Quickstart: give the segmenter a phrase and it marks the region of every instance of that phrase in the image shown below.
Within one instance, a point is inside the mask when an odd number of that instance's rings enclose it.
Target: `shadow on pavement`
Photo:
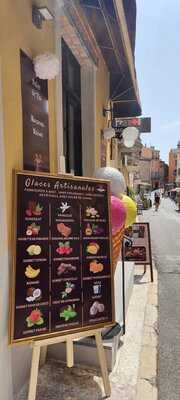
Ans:
[[[106,398],[102,396],[102,392],[99,385],[95,380],[100,379],[97,370],[79,367],[68,368],[61,363],[57,361],[53,360],[48,360],[48,362],[40,369],[38,377],[38,384],[37,391],[36,400],[92,400],[102,400]],[[27,400],[27,395],[28,389],[26,386],[16,398],[16,400]]]

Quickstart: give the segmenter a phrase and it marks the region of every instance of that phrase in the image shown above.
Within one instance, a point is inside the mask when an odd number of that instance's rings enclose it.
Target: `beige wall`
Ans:
[[[104,59],[99,59],[99,65],[96,74],[96,138],[95,155],[95,159],[96,167],[100,167],[101,147],[101,130],[105,127],[107,126],[107,120],[103,115],[103,108],[106,107],[109,99],[109,73],[107,68],[103,60]]]
[[[44,23],[42,30],[37,29],[32,23],[32,10],[31,1],[27,0],[7,0],[0,2],[0,13],[1,17],[0,32],[0,53],[2,61],[2,72],[4,123],[5,151],[5,165],[6,181],[7,203],[8,225],[10,227],[10,218],[12,186],[12,168],[22,168],[23,164],[22,137],[22,120],[21,97],[20,62],[19,50],[21,49],[32,58],[38,54],[47,51],[53,51],[54,43],[54,36],[52,23]],[[56,171],[56,147],[55,124],[54,86],[54,82],[49,82],[49,120],[50,142],[50,160],[51,172]]]

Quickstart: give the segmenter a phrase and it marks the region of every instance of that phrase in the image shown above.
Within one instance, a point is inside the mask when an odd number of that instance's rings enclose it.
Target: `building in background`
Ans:
[[[161,160],[160,161],[160,187],[163,188],[167,186],[168,182],[168,178],[169,168],[168,164]]]
[[[168,183],[170,184],[174,184],[176,180],[177,164],[177,150],[175,149],[171,149],[169,153],[169,166]]]
[[[160,186],[160,151],[154,148],[156,147],[152,146],[151,147],[152,152],[151,169],[151,184],[153,189],[161,187]]]
[[[143,146],[141,150],[140,161],[139,159],[140,174],[140,178],[141,184],[146,184],[151,186],[151,171],[152,153],[152,149],[145,146]]]
[[[180,187],[180,141],[178,141],[177,148],[177,166],[176,181],[176,186],[179,187]]]
[[[180,186],[180,141],[178,141],[177,146],[175,149],[171,149],[169,153],[169,170],[168,181],[169,187],[178,186]]]
[[[160,159],[160,151],[154,148],[156,147],[152,146],[150,147],[144,146],[143,146],[141,151],[141,155],[139,163],[140,171],[141,186],[142,185],[149,185],[152,189],[161,188],[162,188],[167,184],[168,180],[168,166],[165,162]]]

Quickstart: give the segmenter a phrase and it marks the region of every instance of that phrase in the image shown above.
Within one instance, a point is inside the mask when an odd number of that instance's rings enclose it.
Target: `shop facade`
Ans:
[[[127,10],[123,8],[123,2],[119,2],[121,6],[119,10],[108,2],[40,1],[35,2],[36,7],[47,6],[53,17],[52,21],[42,21],[42,29],[37,29],[32,20],[32,4],[30,0],[24,2],[17,0],[12,2],[8,0],[0,5],[1,17],[0,38],[0,144],[1,220],[0,228],[1,232],[1,245],[0,300],[1,321],[0,328],[0,371],[1,393],[3,400],[12,400],[28,377],[31,358],[31,351],[30,346],[18,346],[12,348],[8,346],[8,308],[9,288],[11,280],[11,268],[12,252],[11,241],[12,219],[12,207],[14,192],[12,173],[13,169],[23,169],[25,164],[25,145],[28,129],[24,122],[28,116],[24,106],[22,83],[21,52],[32,61],[37,55],[49,52],[55,54],[60,62],[59,75],[54,79],[48,81],[48,132],[48,144],[46,148],[48,163],[47,172],[54,173],[68,173],[83,176],[92,176],[95,169],[102,165],[103,140],[102,135],[103,129],[108,126],[108,114],[103,114],[103,108],[107,108],[115,86],[126,73],[122,81],[119,94],[114,97],[120,102],[115,104],[126,117],[129,112],[135,115],[139,112],[137,96],[137,86],[134,72],[133,53],[128,33],[128,21],[132,30],[131,22],[128,18]],[[94,29],[92,24],[95,18],[89,13],[98,9],[100,19],[104,12],[105,18],[101,23],[104,30],[109,17],[109,13],[113,13],[117,30],[117,12],[122,36],[125,40],[125,48],[122,42],[115,48],[109,49],[109,38],[113,38],[112,27],[108,27],[109,36],[104,39],[98,29],[98,13]],[[33,134],[38,134],[40,128],[45,129],[43,125],[37,127],[38,122],[32,114],[31,126]],[[37,157],[35,152],[34,170],[38,171],[41,167],[42,161],[38,165]],[[29,145],[30,149],[34,139],[33,135]],[[125,70],[121,65],[121,55]],[[131,104],[130,110],[125,104]],[[105,153],[107,143],[104,143]]]

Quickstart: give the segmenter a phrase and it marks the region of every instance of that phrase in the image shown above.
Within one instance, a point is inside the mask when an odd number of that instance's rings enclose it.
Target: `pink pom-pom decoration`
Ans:
[[[126,209],[122,201],[118,198],[114,196],[111,196],[111,209],[112,227],[112,231],[113,235],[117,233],[125,224],[126,214]]]

